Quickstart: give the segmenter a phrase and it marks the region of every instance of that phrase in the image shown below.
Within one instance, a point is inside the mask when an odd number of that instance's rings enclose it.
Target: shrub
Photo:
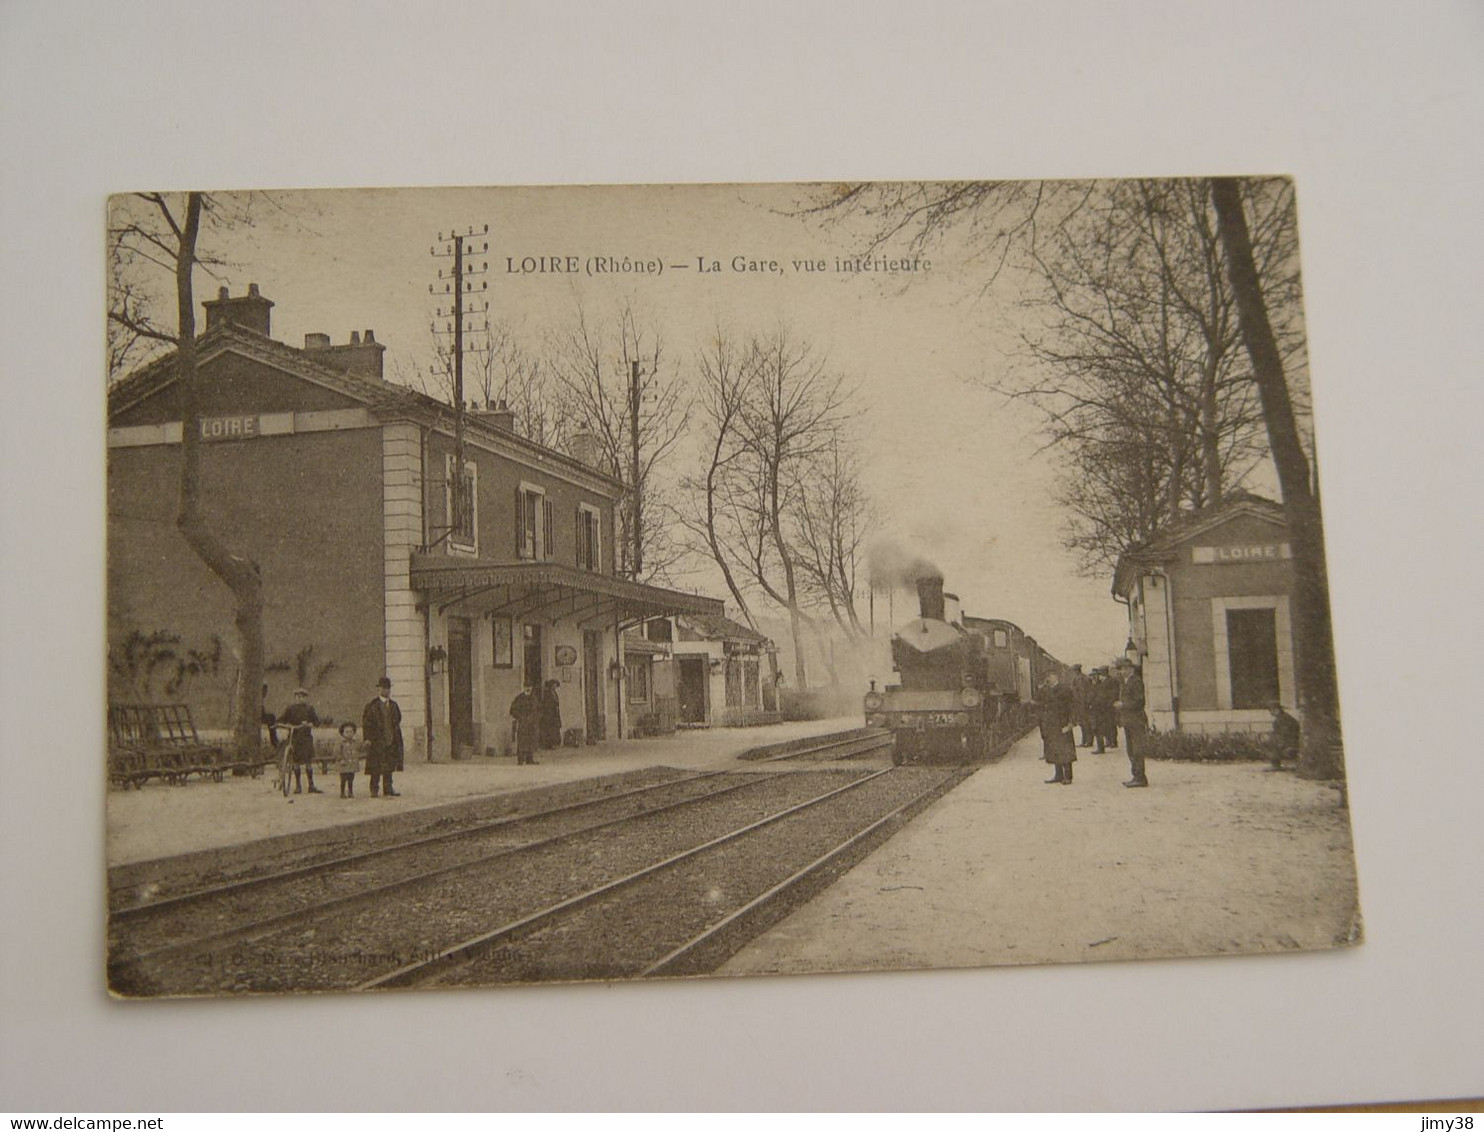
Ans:
[[[1198,762],[1270,761],[1272,754],[1271,742],[1268,736],[1248,733],[1227,733],[1206,735],[1177,732],[1151,732],[1148,737],[1146,757],[1152,760]]]

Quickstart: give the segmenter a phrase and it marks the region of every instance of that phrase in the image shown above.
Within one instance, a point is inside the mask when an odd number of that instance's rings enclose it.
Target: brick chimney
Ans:
[[[921,618],[930,620],[944,620],[945,605],[943,588],[944,580],[941,576],[920,577],[915,584],[918,591]]]
[[[382,380],[385,346],[375,341],[373,329],[362,332],[350,331],[350,340],[347,344],[334,345],[329,335],[321,333],[306,333],[304,341],[304,350],[318,363],[340,372]]]
[[[226,286],[219,287],[218,299],[202,302],[206,315],[206,330],[210,331],[218,325],[227,324],[270,337],[270,313],[274,303],[262,296],[256,283],[250,283],[247,295],[232,298]]]
[[[567,440],[567,448],[569,455],[583,464],[601,471],[608,471],[601,444],[597,436],[589,430],[580,430],[573,433]]]
[[[490,402],[482,410],[476,403],[470,413],[471,417],[500,430],[513,433],[515,429],[515,413],[503,399],[497,402]]]

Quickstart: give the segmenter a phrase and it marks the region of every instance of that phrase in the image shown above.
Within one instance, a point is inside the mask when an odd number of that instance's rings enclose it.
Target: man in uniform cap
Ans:
[[[1119,698],[1114,704],[1124,729],[1125,744],[1131,770],[1131,778],[1123,784],[1130,788],[1148,787],[1145,765],[1145,747],[1149,730],[1145,714],[1145,692],[1139,667],[1133,660],[1139,655],[1131,649],[1129,654],[1117,662],[1117,669],[1121,679]]]
[[[398,704],[390,698],[391,680],[383,675],[378,681],[378,695],[367,704],[363,712],[362,735],[367,747],[366,768],[372,796],[398,797],[398,792],[393,789],[393,772],[403,770],[404,750],[401,728],[402,715]]]

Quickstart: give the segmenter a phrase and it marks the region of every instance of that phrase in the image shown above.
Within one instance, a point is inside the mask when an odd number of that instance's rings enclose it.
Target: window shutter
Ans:
[[[515,546],[518,559],[527,557],[525,545],[524,494],[517,485],[515,492],[515,505],[514,509],[515,523]]]
[[[580,505],[576,505],[574,528],[576,538],[576,564],[579,568],[586,569],[590,568],[588,561],[587,534],[584,521],[584,513]]]
[[[550,560],[554,559],[554,503],[548,499],[542,499],[543,539],[543,560]]]
[[[448,453],[445,457],[445,482],[446,486],[445,501],[446,508],[445,525],[449,532],[449,539],[453,538],[457,530],[457,503],[456,498],[458,486],[455,477],[454,456]]]

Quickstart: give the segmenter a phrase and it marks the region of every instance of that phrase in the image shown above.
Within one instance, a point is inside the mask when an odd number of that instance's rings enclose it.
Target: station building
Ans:
[[[1129,547],[1117,561],[1112,589],[1115,598],[1128,606],[1130,639],[1142,652],[1147,714],[1154,728],[1195,733],[1268,732],[1271,728],[1270,702],[1297,713],[1291,602],[1294,586],[1292,551],[1281,505],[1254,495],[1242,495],[1190,515],[1144,543]]]
[[[776,670],[776,647],[768,637],[719,613],[710,615],[690,615],[673,618],[673,657],[678,719],[681,724],[727,726],[743,726],[780,721],[773,674]]]
[[[614,511],[624,485],[604,471],[518,435],[511,412],[495,407],[464,414],[463,477],[457,475],[455,414],[449,405],[383,379],[383,346],[369,329],[336,346],[326,334],[307,334],[302,350],[270,338],[271,303],[253,284],[246,295],[206,301],[206,328],[196,343],[203,386],[201,499],[213,529],[261,568],[265,600],[265,655],[271,662],[310,647],[323,672],[311,698],[321,716],[357,720],[380,675],[388,675],[402,710],[410,757],[446,758],[511,750],[510,704],[525,681],[559,680],[563,728],[587,740],[632,734],[622,691],[624,631],[655,617],[722,614],[719,600],[633,582],[615,574]],[[173,351],[116,382],[108,392],[109,644],[135,633],[170,632],[193,647],[231,638],[232,596],[190,550],[176,528],[183,423]],[[226,727],[231,697],[197,683],[184,693],[201,727]],[[267,705],[273,711],[287,701],[294,679],[278,676]]]

